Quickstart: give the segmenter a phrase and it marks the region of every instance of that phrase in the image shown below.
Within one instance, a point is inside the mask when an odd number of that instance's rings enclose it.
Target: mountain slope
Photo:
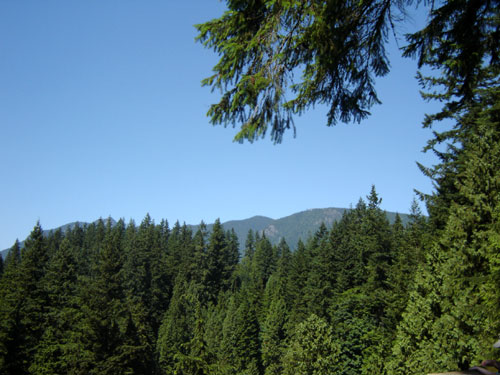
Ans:
[[[239,239],[240,245],[240,249],[243,249],[248,232],[250,229],[261,234],[264,233],[271,243],[276,244],[284,237],[291,249],[295,249],[299,239],[306,240],[311,235],[315,233],[323,221],[329,228],[336,221],[340,220],[344,212],[349,209],[341,208],[325,208],[323,209],[311,209],[293,214],[279,219],[274,219],[263,216],[256,216],[246,219],[229,221],[222,223],[225,230],[229,230],[234,229]],[[58,229],[64,231],[77,225],[86,225],[87,223],[77,221],[54,229],[44,231],[45,235]],[[390,212],[386,212],[387,216],[390,222],[394,221],[396,213]],[[408,215],[400,214],[404,225],[408,220]],[[9,249],[0,252],[4,259]],[[195,232],[198,225],[189,225]],[[213,224],[210,224],[206,226],[210,231]],[[116,222],[112,219],[112,223]]]

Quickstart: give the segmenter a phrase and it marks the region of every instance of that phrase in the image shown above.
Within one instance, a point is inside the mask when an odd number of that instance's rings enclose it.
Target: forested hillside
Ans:
[[[491,354],[491,342],[499,330],[498,296],[500,238],[498,229],[499,197],[491,188],[497,188],[500,144],[493,127],[484,127],[484,134],[471,140],[471,154],[464,153],[463,169],[459,168],[460,179],[445,221],[439,216],[424,217],[415,202],[406,227],[398,215],[392,225],[379,206],[381,200],[373,187],[366,200],[360,199],[354,209],[345,211],[341,219],[330,226],[323,225],[293,252],[285,241],[273,246],[266,236],[249,231],[240,260],[238,239],[233,229],[226,232],[218,220],[209,232],[203,223],[194,233],[188,226],[176,223],[171,229],[166,221],[156,225],[147,215],[139,226],[100,221],[83,227],[77,225],[64,233],[60,230],[44,237],[41,225],[36,225],[22,250],[16,242],[2,266],[0,282],[0,369],[2,374],[255,374],[417,374],[432,370],[466,368]],[[478,167],[475,151],[492,158],[492,165]],[[437,196],[434,209],[443,208]]]
[[[279,219],[273,219],[263,216],[255,216],[247,219],[239,220],[233,220],[222,223],[225,230],[234,230],[238,238],[240,245],[240,254],[244,249],[244,243],[249,230],[251,230],[256,233],[264,233],[269,240],[273,245],[277,245],[281,239],[285,239],[293,251],[299,239],[304,240],[316,232],[322,223],[328,226],[341,219],[343,212],[347,209],[341,208],[323,208],[321,209],[310,209],[293,214]],[[54,231],[61,230],[63,233],[77,225],[83,227],[91,223],[78,222],[69,223],[55,229],[44,230],[42,235],[47,236]],[[387,217],[392,224],[397,214],[393,212],[386,212]],[[401,214],[400,218],[405,225],[408,221],[408,214]],[[5,249],[0,252],[0,256],[5,258],[10,249]],[[200,225],[189,225],[187,227],[196,232]],[[108,218],[104,221],[111,220],[112,226],[117,222],[112,218]],[[206,224],[208,230],[211,231],[213,224]],[[24,246],[24,241],[20,242],[21,248]]]
[[[394,237],[397,225],[393,224],[389,235],[384,224],[376,220],[377,200],[373,192],[369,196],[365,218],[349,229],[356,215],[347,214],[329,233],[330,247],[316,246],[303,283],[304,302],[293,305],[290,315],[283,314],[285,322],[299,323],[285,342],[279,373],[324,374],[419,374],[467,368],[487,357],[497,357],[491,346],[500,331],[500,2],[496,0],[447,0],[439,2],[389,1],[226,1],[228,9],[220,17],[198,25],[198,40],[218,55],[219,60],[203,83],[221,93],[219,99],[207,112],[212,124],[239,126],[235,141],[252,141],[268,136],[276,143],[282,143],[284,132],[295,127],[293,118],[319,103],[327,106],[326,124],[330,126],[342,122],[360,122],[379,101],[374,81],[391,71],[387,47],[390,34],[397,36],[399,23],[409,21],[408,12],[414,6],[427,5],[425,23],[419,30],[405,35],[406,43],[401,49],[405,57],[416,58],[419,70],[417,74],[423,98],[438,104],[441,108],[424,116],[423,126],[433,132],[424,150],[435,154],[439,160],[432,166],[420,165],[422,172],[434,182],[434,192],[420,195],[427,205],[429,221],[415,220],[402,232],[410,238]],[[261,352],[266,372],[265,343],[270,341],[263,337]],[[323,237],[319,234],[307,243],[322,244]],[[300,307],[304,308],[302,316],[295,312]],[[300,246],[294,256],[301,253]]]
[[[225,232],[217,221],[210,232],[202,224],[195,233],[188,227],[175,224],[171,229],[167,222],[156,224],[147,216],[139,226],[100,221],[83,227],[77,226],[65,232],[57,231],[45,237],[40,226],[35,226],[23,249],[15,244],[5,262],[0,282],[0,368],[4,374],[237,374],[282,374],[309,373],[314,369],[321,372],[353,374],[379,372],[391,353],[401,315],[409,294],[409,284],[418,265],[422,264],[428,223],[415,207],[407,227],[403,226],[398,216],[392,225],[379,207],[380,200],[373,189],[366,202],[362,200],[331,227],[323,226],[305,242],[299,242],[294,253],[285,241],[273,246],[266,236],[250,231],[244,245],[244,256],[239,260],[238,243],[234,230]]]
[[[17,242],[0,268],[0,374],[49,374],[316,375],[408,375],[470,368],[484,359],[498,356],[491,347],[500,332],[500,1],[450,0],[432,4],[424,29],[407,36],[404,55],[418,57],[424,97],[442,103],[441,110],[424,118],[424,126],[434,129],[426,149],[436,154],[439,160],[434,166],[420,166],[436,187],[430,195],[420,194],[430,216],[424,218],[415,202],[406,226],[398,216],[392,224],[380,208],[381,199],[374,188],[332,225],[323,225],[292,251],[285,240],[274,246],[266,235],[249,231],[240,258],[237,235],[216,222],[210,231],[202,224],[195,230],[183,224],[154,223],[147,215],[139,226],[102,221],[45,236],[37,224],[21,250]],[[377,99],[373,80],[388,73],[389,63],[384,47],[389,33],[412,1],[227,1],[228,11],[219,18],[198,26],[200,40],[219,54],[220,60],[205,84],[222,91],[221,101],[208,110],[213,124],[241,124],[236,140],[254,140],[270,132],[273,140],[280,143],[285,130],[293,127],[292,117],[317,103],[329,103],[328,124],[365,118]],[[292,85],[291,77],[303,67],[303,80]],[[284,99],[289,87],[297,95],[291,100]]]

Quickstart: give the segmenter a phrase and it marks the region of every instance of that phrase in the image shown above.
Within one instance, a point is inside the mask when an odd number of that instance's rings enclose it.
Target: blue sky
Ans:
[[[424,113],[434,111],[437,106],[423,102],[415,79],[416,65],[414,61],[401,58],[393,40],[389,48],[393,71],[376,85],[383,104],[372,109],[372,117],[360,124],[326,127],[325,108],[317,107],[296,120],[297,138],[289,134],[280,146],[267,139],[251,144],[232,143],[236,129],[211,126],[206,116],[209,105],[219,97],[199,84],[210,72],[218,57],[194,41],[197,32],[192,25],[220,16],[225,4],[216,0],[165,1],[109,0],[76,1],[72,0],[22,1],[0,0],[0,193],[0,249],[10,247],[16,238],[25,239],[38,219],[46,230],[73,221],[92,221],[100,217],[133,219],[139,223],[147,212],[158,222],[163,218],[194,224],[204,221],[243,219],[257,214],[277,218],[310,208],[348,207],[367,195],[373,183],[383,200],[382,209],[407,213],[416,189],[430,193],[432,183],[417,169],[416,160],[430,166],[436,160],[421,151],[432,132],[420,128]],[[410,22],[400,32],[410,31],[416,26]]]

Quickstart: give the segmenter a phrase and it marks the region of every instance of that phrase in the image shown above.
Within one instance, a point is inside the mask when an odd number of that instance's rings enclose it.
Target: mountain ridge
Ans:
[[[277,219],[273,219],[262,215],[256,215],[246,219],[234,220],[230,220],[222,223],[225,230],[229,230],[233,229],[238,237],[241,251],[244,247],[246,237],[250,229],[261,234],[265,234],[272,244],[276,244],[284,237],[291,249],[295,249],[299,239],[306,240],[310,235],[314,234],[322,223],[330,227],[336,221],[340,220],[345,211],[351,210],[346,208],[341,208],[330,207],[326,208],[315,208],[297,212]],[[46,235],[58,230],[64,232],[75,227],[77,225],[89,225],[90,223],[79,221],[75,221],[55,228],[42,231]],[[396,216],[396,212],[386,212],[387,218],[392,224]],[[399,214],[404,225],[408,222],[408,214]],[[10,249],[1,250],[0,254],[4,259]],[[195,232],[199,225],[192,225],[187,225]],[[113,224],[117,222],[113,218],[101,219],[95,220],[111,220]],[[211,230],[213,223],[207,225],[207,230]],[[25,241],[21,241],[21,246]]]

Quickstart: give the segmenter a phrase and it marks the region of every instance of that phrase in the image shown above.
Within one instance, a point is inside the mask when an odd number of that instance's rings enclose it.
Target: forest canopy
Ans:
[[[17,242],[9,252],[0,281],[0,372],[7,374],[321,374],[341,373],[353,374],[373,372],[391,354],[390,349],[409,291],[409,281],[424,257],[420,246],[426,232],[427,220],[415,209],[407,226],[403,226],[398,215],[392,225],[379,207],[380,199],[373,188],[366,201],[362,200],[329,229],[323,224],[314,235],[299,242],[294,253],[284,240],[273,246],[263,233],[249,230],[242,255],[234,231],[225,231],[218,220],[209,233],[202,222],[195,233],[188,226],[175,223],[171,229],[166,221],[156,224],[147,215],[141,224],[103,221],[45,235],[37,223],[22,249]]]
[[[217,221],[209,232],[203,222],[194,232],[185,225],[153,222],[147,215],[140,225],[100,221],[90,225],[44,235],[38,223],[22,248],[17,241],[0,267],[0,374],[100,374],[264,375],[279,374],[406,375],[466,369],[496,355],[491,347],[500,332],[500,90],[499,83],[500,5],[498,0],[450,0],[431,4],[426,27],[409,36],[403,55],[416,57],[421,67],[431,68],[432,76],[418,75],[426,98],[442,102],[441,110],[424,118],[424,127],[446,118],[453,124],[449,130],[436,132],[426,147],[438,155],[438,164],[421,169],[434,182],[435,191],[423,197],[429,216],[423,216],[415,201],[407,226],[398,218],[391,224],[380,207],[381,199],[374,188],[330,227],[323,225],[312,236],[299,241],[293,253],[285,240],[273,246],[262,232],[249,232],[241,255],[237,236]],[[407,8],[421,3],[390,1],[329,1],[227,0],[228,10],[222,17],[198,26],[200,40],[222,56],[213,73],[204,83],[223,92],[221,101],[210,108],[209,115],[214,123],[242,125],[236,139],[256,140],[270,130],[273,141],[280,142],[284,131],[294,126],[292,117],[318,102],[330,105],[327,124],[364,118],[377,99],[373,82],[389,70],[384,48],[388,35],[404,17]],[[294,83],[291,78],[302,68],[302,79]],[[284,99],[289,90],[297,95],[291,100]]]

